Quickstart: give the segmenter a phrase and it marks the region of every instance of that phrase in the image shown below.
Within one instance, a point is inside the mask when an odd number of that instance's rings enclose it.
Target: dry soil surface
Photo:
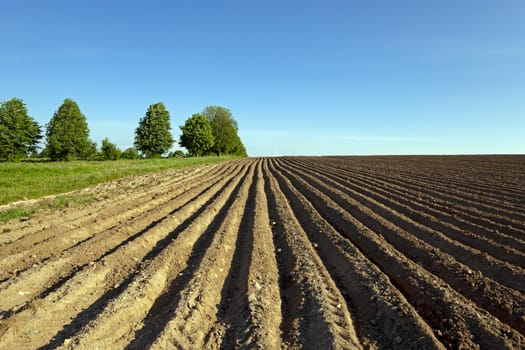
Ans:
[[[238,348],[281,349],[525,349],[525,156],[459,156],[455,157],[313,157],[247,159],[131,177],[86,189],[97,199],[89,205],[39,213],[28,219],[0,224],[0,349],[233,349]]]

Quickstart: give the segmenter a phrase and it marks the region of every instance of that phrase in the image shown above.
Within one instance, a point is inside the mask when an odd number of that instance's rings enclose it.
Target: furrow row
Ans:
[[[487,198],[484,202],[480,202],[468,192],[457,193],[449,187],[439,187],[435,186],[429,181],[424,182],[411,180],[405,176],[400,175],[398,172],[385,168],[378,168],[372,173],[374,177],[402,186],[413,191],[418,191],[424,194],[430,195],[440,201],[453,204],[454,207],[458,207],[476,215],[482,214],[495,221],[506,225],[510,221],[512,225],[516,225],[517,228],[525,230],[525,216],[522,205],[510,210],[502,208],[502,204],[495,204]],[[371,174],[368,170],[356,168],[352,168],[352,171],[362,175]],[[343,166],[342,169],[349,169],[349,166]]]
[[[477,218],[470,218],[464,213],[451,213],[450,207],[440,206],[435,205],[432,199],[423,198],[416,193],[408,192],[397,186],[375,179],[370,176],[366,177],[357,175],[358,174],[334,170],[324,166],[317,166],[316,169],[332,179],[357,191],[367,191],[381,200],[390,202],[394,206],[402,206],[414,214],[410,217],[416,218],[423,216],[425,221],[431,220],[433,224],[439,226],[443,225],[447,226],[451,225],[456,227],[469,235],[473,235],[490,240],[495,244],[503,244],[525,253],[525,241],[517,238],[513,235],[501,232],[500,230],[506,230],[509,228],[501,225],[494,229],[482,225]],[[314,168],[311,163],[303,163],[303,167]],[[516,235],[523,236],[520,232]],[[462,218],[457,214],[461,214]]]
[[[220,348],[226,349],[243,348],[274,349],[281,348],[280,325],[282,320],[279,285],[279,276],[268,211],[267,198],[264,191],[264,181],[262,173],[262,161],[259,160],[242,217],[232,263],[222,291],[223,296],[218,307],[217,323],[210,331],[207,336],[207,347],[212,349],[214,344],[220,344]]]
[[[211,175],[218,169],[223,169],[216,164],[207,164],[188,168],[168,170],[164,172],[144,175],[134,175],[93,186],[94,187],[74,192],[79,195],[85,194],[95,199],[94,203],[85,208],[67,208],[53,212],[44,212],[35,214],[33,219],[24,225],[17,225],[16,230],[12,230],[10,223],[6,224],[6,231],[10,230],[10,234],[0,236],[0,248],[6,244],[17,243],[15,247],[27,247],[49,239],[49,233],[58,234],[86,224],[98,218],[110,217],[114,215],[127,210],[126,204],[145,202],[151,194],[165,192],[166,188],[172,188],[174,184],[180,184],[207,175]],[[28,242],[23,242],[24,237]]]
[[[321,190],[355,217],[376,232],[380,233],[385,239],[408,257],[424,267],[445,281],[457,291],[473,301],[479,306],[484,308],[503,321],[520,332],[525,333],[525,328],[522,321],[525,316],[525,299],[520,291],[523,287],[525,280],[523,273],[519,271],[512,271],[514,277],[510,279],[501,279],[503,285],[483,275],[480,271],[460,262],[464,259],[462,250],[454,251],[449,254],[443,251],[437,250],[430,244],[421,238],[416,238],[417,234],[404,231],[390,222],[385,220],[390,214],[379,216],[369,210],[364,210],[371,204],[365,203],[354,204],[353,199],[342,194],[337,195],[334,186],[330,192],[317,182],[311,182],[308,184]],[[481,263],[473,256],[467,261],[476,266],[483,266],[485,272],[490,268]],[[499,267],[492,266],[496,270],[491,274],[498,277],[504,267]]]
[[[353,162],[352,165],[361,165],[356,168],[366,167],[368,171],[372,170],[381,173],[387,168],[399,178],[412,178],[416,175],[428,180],[437,181],[447,187],[453,186],[462,189],[469,189],[469,193],[484,196],[490,195],[491,199],[498,199],[504,203],[522,204],[525,199],[524,195],[518,194],[523,188],[519,181],[520,175],[525,170],[519,159],[515,159],[511,166],[504,166],[495,159],[484,161],[477,157],[457,161],[457,157],[448,157],[441,159],[437,157],[432,157],[427,161],[410,157],[383,157],[380,162],[371,163],[368,158],[363,162]],[[348,158],[344,158],[344,162],[338,161],[339,166],[349,166]],[[483,162],[487,163],[481,166]]]
[[[423,188],[407,183],[398,183],[389,176],[384,177],[382,174],[370,174],[347,169],[343,171],[349,178],[364,178],[368,181],[379,182],[385,185],[388,189],[400,192],[402,197],[411,196],[414,200],[422,205],[450,215],[454,218],[498,232],[503,232],[512,236],[518,239],[522,239],[525,235],[525,229],[520,229],[520,224],[509,218],[495,215],[491,212],[482,212],[474,208],[460,205],[452,201],[446,201],[430,193]],[[329,172],[338,171],[333,166]]]
[[[0,349],[180,349],[510,349],[525,348],[525,231],[523,195],[525,172],[519,156],[483,157],[315,157],[249,158],[183,170],[167,171],[105,183],[82,191],[98,199],[83,207],[38,214],[26,221],[0,224],[5,234],[0,239]]]
[[[151,225],[146,230],[117,248],[73,272],[64,283],[50,293],[44,293],[41,298],[33,299],[27,306],[4,321],[2,327],[6,333],[2,335],[2,346],[12,347],[23,339],[29,347],[44,346],[45,344],[33,343],[33,340],[41,342],[48,341],[47,348],[53,348],[64,342],[90,320],[94,318],[115,297],[122,293],[140,272],[143,266],[148,266],[149,262],[157,256],[185,229],[196,219],[207,217],[200,214],[208,208],[212,208],[207,216],[213,218],[213,208],[217,201],[231,191],[231,187],[240,181],[240,175],[238,171],[222,179],[222,180],[190,202],[182,206],[174,213]],[[191,238],[196,241],[199,233],[189,230]],[[183,241],[186,248],[190,250],[193,244]]]
[[[218,212],[208,230],[211,236],[209,246],[200,250],[200,256],[189,257],[195,267],[191,269],[191,278],[183,285],[179,285],[175,282],[171,286],[172,300],[168,305],[174,305],[164,323],[164,327],[158,335],[153,338],[152,349],[164,349],[175,346],[177,348],[212,348],[215,343],[207,344],[209,340],[208,334],[217,322],[218,305],[221,301],[223,286],[231,266],[239,231],[243,207],[247,200],[249,188],[253,178],[254,167],[252,163],[249,169],[230,197],[230,201],[217,208]],[[194,246],[194,252],[199,252],[198,246]],[[157,327],[158,322],[154,322]]]
[[[441,233],[420,224],[415,223],[404,215],[393,210],[373,200],[367,200],[362,203],[347,194],[304,171],[296,171],[295,174],[300,176],[302,180],[319,189],[337,203],[348,210],[357,219],[368,224],[377,233],[392,233],[398,236],[405,236],[414,237],[452,256],[457,260],[475,270],[479,270],[489,277],[500,283],[523,293],[525,292],[525,281],[523,269],[495,259],[476,249],[470,248],[452,240]]]
[[[168,206],[174,198],[202,182],[202,177],[197,177],[193,181],[194,175],[187,181],[181,180],[180,186],[155,186],[144,191],[137,191],[141,195],[132,195],[118,201],[110,201],[103,205],[104,211],[97,209],[97,204],[81,211],[82,215],[72,220],[58,218],[48,218],[49,222],[55,222],[56,224],[41,230],[25,235],[12,244],[0,246],[0,272],[0,280],[4,280],[13,273],[17,273],[38,262],[49,258],[65,250],[90,240],[100,232],[114,229],[124,222],[132,220],[146,212],[154,211],[158,206]],[[171,184],[171,179],[167,184]]]
[[[383,347],[404,349],[417,348],[440,349],[444,346],[438,341],[427,323],[420,317],[412,306],[391,282],[388,277],[374,264],[348,239],[344,237],[329,223],[306,197],[278,170],[278,166],[272,166],[270,172],[277,181],[281,190],[285,195],[297,218],[301,223],[309,239],[318,249],[318,253],[345,299],[349,309],[352,313],[353,319],[360,342],[367,348]]]
[[[54,238],[28,247],[23,252],[7,255],[0,261],[3,275],[17,276],[0,284],[0,290],[13,283],[32,275],[28,270],[34,270],[40,267],[41,263],[45,263],[45,267],[55,269],[54,265],[69,266],[69,270],[73,270],[103,255],[103,251],[110,251],[146,231],[148,227],[161,221],[183,203],[186,203],[219,180],[212,180],[198,181],[178,186],[177,190],[172,192],[168,190],[164,193],[152,195],[153,199],[142,203],[135,203],[136,208],[130,209],[123,214],[97,220],[54,236]]]
[[[339,176],[327,174],[321,170],[318,170],[314,167],[308,167],[309,172],[330,186],[339,190],[354,198],[367,207],[376,207],[381,206],[384,213],[384,208],[390,209],[405,216],[409,221],[407,230],[413,229],[418,224],[443,234],[452,240],[481,251],[485,252],[497,259],[502,260],[523,268],[525,267],[525,253],[515,249],[513,246],[507,246],[473,233],[465,232],[456,226],[446,222],[437,220],[432,216],[426,213],[425,208],[413,209],[409,206],[400,204],[398,200],[386,195],[378,194],[375,187],[360,186],[354,182],[343,181]],[[390,215],[384,214],[382,216],[386,218]],[[396,216],[393,220],[399,220]],[[301,169],[295,167],[292,169]]]
[[[473,347],[478,343],[493,347],[499,347],[510,343],[523,344],[523,336],[462,296],[441,280],[426,270],[421,268],[414,260],[408,258],[398,250],[391,245],[379,234],[368,227],[370,223],[363,219],[359,220],[353,217],[348,210],[353,206],[346,206],[342,207],[330,197],[313,186],[293,174],[285,172],[286,176],[323,216],[329,222],[345,237],[349,239],[354,244],[383,271],[412,304],[418,312],[431,326],[440,340],[448,347],[458,348],[462,346]]]
[[[281,326],[284,348],[290,348],[335,349],[360,348],[350,314],[343,296],[318,256],[306,233],[291,208],[286,197],[280,189],[274,177],[269,175],[267,170],[265,174],[266,192],[269,202],[269,212],[271,220],[275,223],[273,227],[274,243],[277,249],[281,285],[283,322]]]

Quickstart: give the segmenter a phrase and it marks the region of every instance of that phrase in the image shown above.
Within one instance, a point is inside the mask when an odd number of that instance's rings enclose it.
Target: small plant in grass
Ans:
[[[32,208],[22,208],[17,207],[13,208],[7,209],[3,211],[0,211],[0,222],[5,222],[14,219],[19,219],[29,217],[35,213],[36,209]]]
[[[45,201],[39,204],[28,206],[19,206],[0,211],[0,222],[4,222],[15,219],[20,219],[29,218],[38,211],[48,209],[63,209],[67,207],[82,206],[86,205],[94,201],[95,197],[92,195],[77,195],[62,195],[57,197],[50,201]]]

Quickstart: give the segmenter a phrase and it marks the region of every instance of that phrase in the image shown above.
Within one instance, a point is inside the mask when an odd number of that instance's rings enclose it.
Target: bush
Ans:
[[[111,143],[108,138],[106,138],[102,141],[101,152],[104,160],[117,160],[121,157],[121,153],[122,153],[115,144]]]
[[[121,153],[120,158],[123,159],[128,159],[132,160],[135,159],[139,159],[141,158],[138,152],[135,148],[131,147]]]
[[[181,150],[175,150],[177,151],[170,152],[168,156],[170,158],[182,158],[186,157],[186,154]]]

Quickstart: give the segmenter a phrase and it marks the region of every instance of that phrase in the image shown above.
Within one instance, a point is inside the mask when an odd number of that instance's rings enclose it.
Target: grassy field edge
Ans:
[[[89,203],[89,199],[70,195],[69,192],[82,189],[104,182],[121,178],[132,175],[142,174],[203,164],[221,162],[238,158],[231,156],[222,156],[220,157],[204,157],[161,159],[133,160],[126,160],[99,162],[95,161],[52,162],[46,163],[0,163],[0,222],[27,217],[42,209],[49,208],[59,208],[65,205]],[[34,205],[19,205],[15,202],[39,198],[50,195],[59,195],[55,199],[44,204]],[[14,206],[5,206],[13,202]]]

